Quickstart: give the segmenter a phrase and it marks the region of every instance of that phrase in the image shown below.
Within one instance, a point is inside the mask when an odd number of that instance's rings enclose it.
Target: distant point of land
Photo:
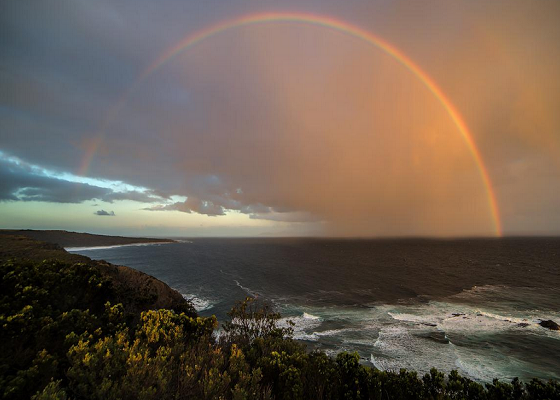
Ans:
[[[70,232],[62,230],[8,230],[0,229],[0,235],[24,236],[36,240],[56,244],[62,247],[87,247],[110,246],[150,243],[171,243],[176,241],[170,239],[142,238],[115,236],[98,235],[86,233]]]

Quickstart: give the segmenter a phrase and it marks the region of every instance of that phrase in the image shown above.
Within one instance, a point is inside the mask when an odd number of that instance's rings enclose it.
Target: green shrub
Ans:
[[[363,365],[357,353],[340,353],[333,359],[318,351],[308,353],[305,346],[292,338],[292,325],[280,326],[280,316],[268,306],[250,298],[236,305],[229,314],[232,319],[223,325],[224,333],[218,341],[212,335],[218,325],[216,319],[196,317],[189,308],[184,312],[163,309],[147,311],[131,316],[125,315],[123,304],[111,304],[112,289],[95,268],[84,265],[47,261],[39,264],[10,262],[1,265],[0,344],[0,395],[7,399],[32,398],[38,400],[92,399],[140,399],[144,400],[183,399],[231,399],[236,400],[297,399],[560,399],[560,383],[551,381],[546,383],[537,379],[525,384],[516,379],[509,383],[496,380],[484,386],[452,371],[448,376],[434,369],[420,379],[415,372],[403,370],[397,372],[381,371]]]

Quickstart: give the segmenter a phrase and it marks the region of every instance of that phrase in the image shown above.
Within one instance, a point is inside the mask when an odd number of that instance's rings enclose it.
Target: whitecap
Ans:
[[[436,322],[436,316],[428,316],[428,317],[412,314],[392,312],[388,312],[387,314],[391,316],[394,319],[400,321],[418,323],[423,324],[430,323],[434,323],[435,320]]]
[[[446,343],[427,340],[414,334],[419,333],[423,330],[410,329],[400,326],[390,326],[380,329],[378,337],[374,344],[375,354],[371,354],[370,359],[372,363],[379,369],[397,371],[403,368],[410,370],[414,370],[421,374],[428,372],[431,367],[435,367],[440,370],[445,371],[449,371],[456,367],[456,356],[452,348]]]
[[[211,301],[207,299],[197,297],[197,296],[190,294],[185,294],[181,293],[181,294],[185,299],[191,303],[197,312],[205,311],[210,309],[214,307],[214,302]]]
[[[304,312],[302,318],[307,319],[315,320],[319,320],[322,319],[318,316],[313,315],[306,312]]]
[[[313,333],[308,332],[318,327],[322,323],[322,319],[314,315],[310,314],[304,312],[301,316],[284,317],[279,320],[278,325],[281,327],[288,328],[288,327],[293,329],[293,338],[300,340],[305,340],[316,341],[319,337]],[[293,327],[289,322],[289,321],[293,323]]]
[[[354,332],[362,332],[362,329],[346,328],[339,329],[335,329],[320,331],[314,331],[311,333],[299,332],[293,337],[300,340],[318,341],[322,338],[329,337],[337,337],[342,343],[351,344],[360,344],[371,345],[371,340],[363,340],[343,338],[345,333]]]

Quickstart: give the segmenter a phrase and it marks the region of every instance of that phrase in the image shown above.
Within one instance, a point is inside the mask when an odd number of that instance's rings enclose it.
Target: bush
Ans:
[[[434,369],[420,379],[414,371],[386,372],[363,366],[357,353],[340,353],[333,359],[318,351],[308,353],[304,345],[292,339],[292,325],[280,326],[280,316],[268,306],[250,298],[240,303],[229,313],[231,320],[224,324],[224,334],[216,341],[213,334],[217,326],[216,318],[201,318],[192,314],[163,309],[141,312],[131,318],[125,315],[121,304],[111,304],[111,285],[103,279],[96,269],[77,264],[72,265],[51,261],[38,264],[22,263],[2,263],[0,331],[0,392],[5,399],[31,398],[39,400],[92,399],[246,399],[535,399],[560,399],[560,383],[551,381],[547,383],[535,379],[525,385],[515,378],[510,384],[496,380],[484,386],[452,371],[448,376]]]
[[[110,283],[103,278],[97,269],[81,264],[68,264],[50,260],[39,263],[7,261],[0,265],[0,291],[1,295],[0,308],[0,391],[4,398],[28,398],[47,385],[53,379],[58,380],[64,378],[64,372],[68,367],[66,353],[76,338],[86,335],[100,336],[105,333],[109,333],[124,321],[119,320],[123,315],[115,316],[112,309],[106,316],[106,301],[110,291]]]
[[[224,336],[223,335],[224,344],[228,345],[234,343],[240,344],[246,347],[250,345],[255,339],[260,338],[266,339],[290,337],[293,333],[293,322],[288,321],[288,327],[281,327],[277,324],[282,316],[278,313],[273,311],[269,305],[265,303],[261,303],[255,298],[248,297],[243,301],[238,303],[228,314],[231,319],[223,324]]]

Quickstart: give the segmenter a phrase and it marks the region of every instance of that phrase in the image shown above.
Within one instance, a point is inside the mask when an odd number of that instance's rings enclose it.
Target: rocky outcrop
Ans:
[[[559,325],[555,322],[551,320],[541,320],[539,323],[542,327],[549,328],[547,329],[559,331],[560,329],[560,325]]]

